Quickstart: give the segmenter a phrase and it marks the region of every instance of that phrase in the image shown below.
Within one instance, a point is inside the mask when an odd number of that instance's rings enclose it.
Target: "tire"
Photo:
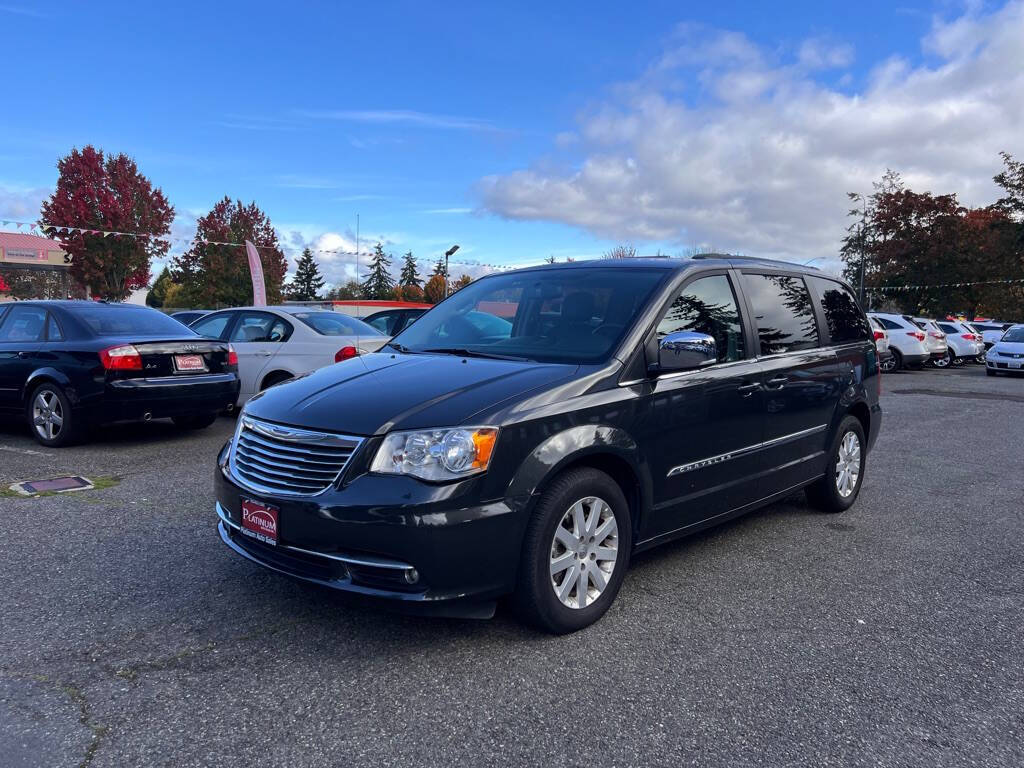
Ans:
[[[281,371],[269,374],[263,379],[260,390],[261,392],[271,387],[294,378],[291,374]]]
[[[943,369],[951,367],[954,363],[956,358],[951,353],[947,347],[944,358],[933,360],[933,365],[937,368]]]
[[[990,368],[986,367],[985,371],[987,376],[995,376],[997,375],[996,371]]]
[[[47,382],[37,387],[29,397],[26,407],[26,419],[33,437],[42,445],[49,447],[62,447],[74,444],[81,438],[81,426],[79,417],[73,412],[70,402],[60,386]]]
[[[896,372],[904,369],[904,365],[902,355],[898,349],[892,349],[891,347],[890,351],[892,355],[892,360],[889,372]]]
[[[566,634],[586,627],[602,617],[615,599],[628,567],[632,541],[632,525],[627,501],[619,485],[608,475],[595,469],[584,467],[567,471],[557,477],[543,493],[528,523],[522,550],[518,582],[514,597],[517,613],[528,623],[553,634]],[[585,580],[581,601],[580,578]],[[586,536],[588,531],[600,537]],[[581,522],[584,536],[579,536]]]
[[[217,412],[209,413],[191,414],[172,417],[173,423],[182,430],[197,430],[207,428],[215,422],[219,415]]]
[[[841,421],[830,449],[827,467],[823,476],[805,490],[811,505],[824,512],[831,513],[844,512],[854,504],[858,496],[863,480],[866,461],[866,440],[861,423],[855,416],[847,415]],[[853,483],[844,487],[844,481]],[[841,462],[846,462],[845,468]]]
[[[878,366],[883,373],[890,373],[896,370],[896,359],[894,351],[890,350],[890,354],[888,358]]]

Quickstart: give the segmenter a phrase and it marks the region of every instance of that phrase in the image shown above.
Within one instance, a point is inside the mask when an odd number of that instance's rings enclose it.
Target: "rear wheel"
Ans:
[[[989,376],[996,376],[997,372],[991,368],[986,367],[986,375]]]
[[[885,374],[896,370],[896,358],[894,352],[891,351],[888,357],[880,363],[880,368]]]
[[[940,368],[947,368],[953,365],[955,361],[955,357],[947,347],[947,349],[943,357],[934,360],[935,367]]]
[[[210,413],[190,414],[172,417],[172,421],[177,427],[187,430],[196,430],[208,427],[214,423],[218,416],[218,412]]]
[[[567,471],[555,479],[543,494],[529,522],[524,540],[519,580],[514,598],[519,614],[529,622],[549,632],[560,634],[576,631],[597,621],[610,607],[623,581],[629,560],[632,532],[628,504],[618,484],[606,474],[590,467]]]
[[[812,505],[825,512],[834,513],[843,512],[853,505],[859,493],[864,473],[866,457],[866,440],[861,422],[854,416],[847,415],[841,422],[830,450],[829,459],[825,473],[820,479],[806,489],[806,493]]]
[[[34,438],[42,445],[50,447],[60,447],[72,444],[80,437],[80,431],[77,416],[73,413],[70,402],[59,385],[47,382],[41,385],[34,390],[28,402],[27,411],[27,419]]]
[[[892,355],[887,372],[895,372],[903,369],[904,365],[902,355],[898,349],[890,349]]]

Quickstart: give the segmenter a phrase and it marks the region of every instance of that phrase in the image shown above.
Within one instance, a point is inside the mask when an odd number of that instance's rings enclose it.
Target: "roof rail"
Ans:
[[[797,266],[818,271],[817,267],[810,265],[777,259],[773,259],[765,257],[714,253],[707,253],[703,254],[696,254],[691,257],[693,259],[721,259],[756,262],[780,264],[790,266]]]

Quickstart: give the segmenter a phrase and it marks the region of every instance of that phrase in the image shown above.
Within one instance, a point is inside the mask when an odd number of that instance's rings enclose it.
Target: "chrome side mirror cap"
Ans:
[[[702,368],[716,363],[718,356],[717,344],[714,337],[703,333],[688,331],[682,331],[667,334],[658,341],[658,369],[663,372],[690,370]]]

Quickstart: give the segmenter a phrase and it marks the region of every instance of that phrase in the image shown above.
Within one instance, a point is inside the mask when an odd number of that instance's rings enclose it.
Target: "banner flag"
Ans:
[[[264,278],[261,260],[255,245],[250,241],[246,239],[245,244],[252,279],[253,291],[253,306],[262,307],[267,305]]]

